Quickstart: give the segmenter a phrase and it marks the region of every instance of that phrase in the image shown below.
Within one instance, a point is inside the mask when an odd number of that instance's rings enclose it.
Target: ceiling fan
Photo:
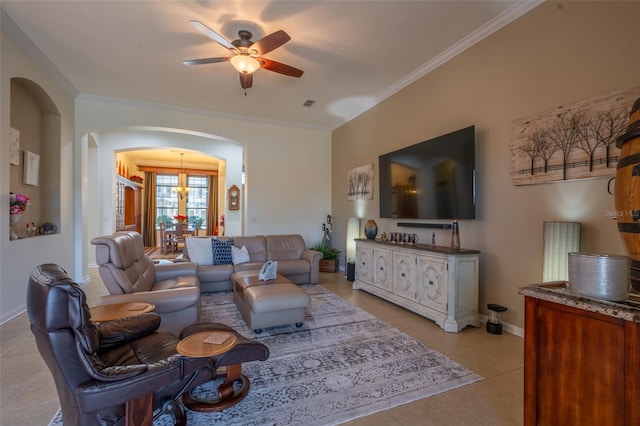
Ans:
[[[285,75],[298,78],[302,76],[303,71],[288,65],[268,59],[261,56],[283,45],[291,39],[285,31],[280,30],[266,36],[255,42],[251,40],[252,36],[251,32],[242,29],[238,33],[239,39],[230,41],[197,20],[193,20],[189,23],[219,44],[231,51],[234,55],[227,57],[219,57],[188,60],[182,62],[186,65],[198,65],[229,61],[239,73],[241,86],[244,90],[253,86],[253,73],[261,68]]]

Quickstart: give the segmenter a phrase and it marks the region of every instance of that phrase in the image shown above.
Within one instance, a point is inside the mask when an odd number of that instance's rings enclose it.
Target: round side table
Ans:
[[[218,355],[228,351],[237,345],[237,337],[232,333],[224,331],[204,331],[188,336],[180,341],[177,345],[176,349],[181,354],[190,357],[205,357]]]

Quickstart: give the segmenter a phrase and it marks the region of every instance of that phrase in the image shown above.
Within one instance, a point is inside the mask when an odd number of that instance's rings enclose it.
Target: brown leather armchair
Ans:
[[[64,423],[70,425],[151,425],[153,408],[157,416],[166,413],[174,414],[177,424],[184,424],[184,415],[178,401],[183,393],[215,377],[217,368],[223,366],[234,372],[240,363],[256,360],[266,360],[269,352],[266,345],[240,337],[237,346],[222,356],[198,358],[183,357],[175,350],[179,339],[170,332],[156,332],[161,319],[157,314],[151,313],[100,323],[92,323],[84,292],[59,265],[45,264],[35,268],[30,276],[27,291],[27,310],[38,349],[52,374],[57,388]],[[201,330],[230,330],[226,326],[219,324],[200,324],[182,332],[182,337]],[[231,394],[229,398],[242,399]]]
[[[99,305],[135,302],[147,302],[155,305],[155,312],[163,318],[159,329],[177,334],[185,327],[199,321],[200,307],[200,284],[197,274],[197,264],[189,262],[164,264],[156,264],[145,254],[142,236],[136,232],[117,232],[113,234],[93,238],[91,243],[96,246],[96,258],[102,280],[110,294],[100,297]]]

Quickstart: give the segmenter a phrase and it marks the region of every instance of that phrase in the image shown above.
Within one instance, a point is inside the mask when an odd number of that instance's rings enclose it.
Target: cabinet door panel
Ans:
[[[425,256],[418,256],[418,274],[419,302],[423,305],[436,309],[437,311],[446,312],[447,297],[446,276],[446,264],[441,260]]]
[[[537,424],[554,424],[559,419],[563,419],[563,424],[588,425],[624,425],[624,396],[625,392],[624,357],[624,330],[619,321],[570,309],[551,303],[541,302],[538,306],[536,317],[537,321],[537,398]]]
[[[394,264],[393,268],[394,272],[394,293],[400,296],[411,300],[415,300],[417,299],[416,270],[416,256],[396,252],[394,255]]]
[[[374,252],[374,280],[373,284],[387,290],[391,290],[392,286],[392,267],[391,252],[387,250],[380,250],[376,249]]]
[[[367,283],[372,283],[373,279],[373,249],[370,247],[362,246],[358,246],[357,251],[357,262],[356,275],[357,279]]]

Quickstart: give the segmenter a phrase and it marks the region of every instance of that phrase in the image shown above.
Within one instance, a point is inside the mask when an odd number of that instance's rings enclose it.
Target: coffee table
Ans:
[[[91,320],[94,322],[100,322],[109,321],[151,312],[156,308],[154,304],[142,302],[135,302],[131,303],[125,303],[105,305],[96,306],[90,308],[91,316]]]

